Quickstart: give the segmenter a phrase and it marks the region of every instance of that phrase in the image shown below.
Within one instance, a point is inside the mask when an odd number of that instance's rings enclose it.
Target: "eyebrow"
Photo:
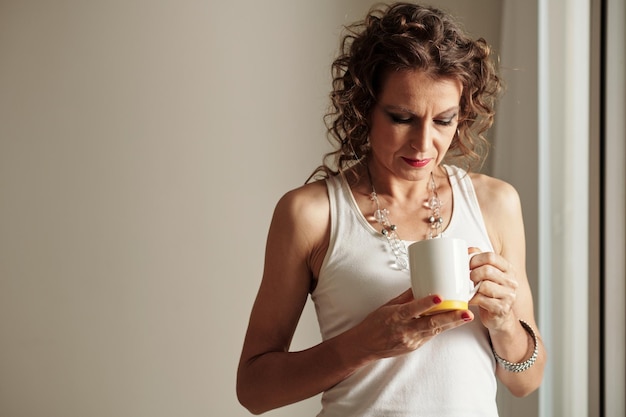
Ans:
[[[398,111],[410,114],[414,116],[418,116],[412,111],[402,106],[391,105],[383,106],[383,108],[387,111]],[[443,115],[447,113],[454,112],[458,114],[460,110],[460,106],[454,106],[449,108],[438,113],[437,112],[437,116]]]

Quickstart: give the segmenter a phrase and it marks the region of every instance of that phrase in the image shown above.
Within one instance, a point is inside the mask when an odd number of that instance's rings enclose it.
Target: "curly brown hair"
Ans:
[[[495,102],[501,89],[501,82],[491,58],[491,49],[483,37],[473,41],[452,17],[438,9],[409,3],[397,3],[372,8],[364,20],[348,26],[341,41],[339,55],[332,64],[333,90],[331,94],[331,108],[325,116],[329,139],[337,149],[326,154],[321,165],[313,173],[310,178],[324,178],[345,170],[362,160],[369,152],[368,138],[370,129],[369,118],[386,75],[391,71],[416,70],[424,71],[435,78],[451,78],[461,81],[463,88],[460,106],[458,130],[445,157],[446,163],[455,163],[469,170],[482,165],[488,149],[488,142],[483,133],[493,124]]]

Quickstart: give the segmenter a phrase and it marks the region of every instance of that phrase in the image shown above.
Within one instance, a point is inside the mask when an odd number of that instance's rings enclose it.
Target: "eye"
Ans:
[[[435,118],[434,123],[441,126],[451,126],[457,116],[457,114],[453,114],[451,117],[445,118],[436,119]]]
[[[443,120],[439,119],[434,121],[435,123],[435,124],[443,126],[448,126],[452,125],[454,119],[453,118],[451,119]]]
[[[389,116],[392,121],[397,124],[407,124],[411,123],[412,119],[409,117],[405,117],[398,115],[389,113]]]

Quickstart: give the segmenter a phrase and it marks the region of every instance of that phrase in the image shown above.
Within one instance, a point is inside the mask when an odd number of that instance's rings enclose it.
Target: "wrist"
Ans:
[[[529,342],[530,348],[527,348],[527,352],[530,351],[530,354],[527,353],[524,360],[516,362],[512,362],[500,356],[497,352],[492,343],[492,352],[496,360],[497,364],[507,371],[517,373],[525,371],[533,366],[538,356],[538,347],[539,345],[538,338],[534,330],[529,324],[522,320],[519,320],[519,323],[527,335],[526,337]]]
[[[490,336],[497,339],[502,339],[509,342],[514,340],[519,335],[520,331],[520,323],[518,319],[512,311],[507,316],[496,321],[493,325],[488,328]]]
[[[338,360],[341,368],[350,374],[354,372],[366,364],[379,358],[370,350],[365,346],[363,337],[359,333],[356,328],[353,328],[331,339],[333,343],[333,349]]]

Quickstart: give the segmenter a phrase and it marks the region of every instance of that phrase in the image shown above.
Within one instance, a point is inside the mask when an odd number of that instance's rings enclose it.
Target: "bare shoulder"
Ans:
[[[492,242],[497,249],[502,249],[504,242],[513,237],[516,239],[523,239],[523,224],[520,198],[516,189],[510,184],[502,180],[482,174],[476,174],[474,173],[470,175],[486,226]]]
[[[470,176],[480,205],[483,212],[502,212],[503,210],[509,214],[518,214],[520,207],[520,201],[518,192],[512,185],[502,180],[482,174],[471,173]]]
[[[318,181],[302,186],[286,193],[277,203],[275,217],[278,215],[285,220],[289,219],[294,222],[300,227],[314,227],[329,216],[329,200],[326,185],[324,181]]]
[[[317,181],[287,192],[277,203],[270,230],[268,245],[275,250],[271,253],[280,253],[282,258],[288,253],[293,260],[301,260],[311,272],[313,276],[316,276],[327,247],[330,233],[330,207],[327,189],[325,181]]]

